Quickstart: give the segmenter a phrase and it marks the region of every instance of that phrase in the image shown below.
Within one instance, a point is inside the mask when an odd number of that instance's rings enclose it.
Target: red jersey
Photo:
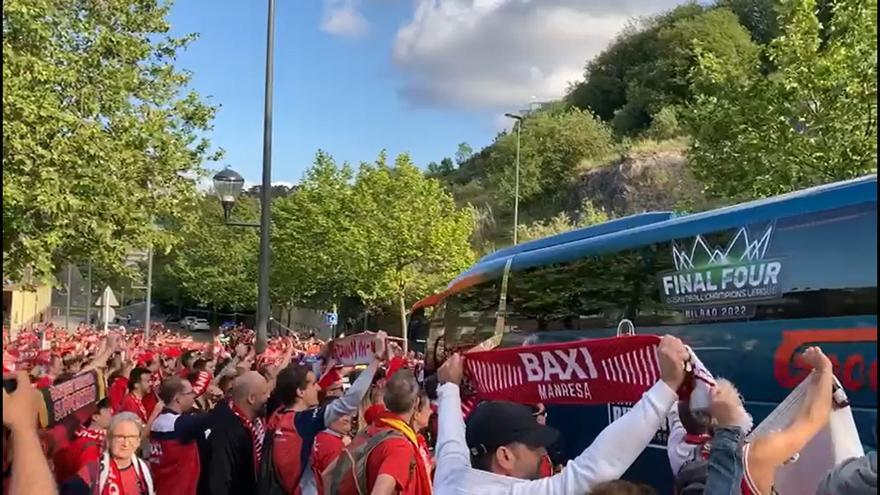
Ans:
[[[181,415],[167,408],[159,414],[151,427],[150,438],[150,453],[149,462],[154,482],[156,495],[196,495],[200,471],[200,461],[197,440],[210,425],[210,414]]]
[[[371,451],[366,463],[366,473],[368,489],[372,490],[378,476],[384,474],[392,477],[396,483],[396,489],[400,495],[419,495],[431,493],[431,486],[421,486],[420,479],[415,470],[419,468],[414,464],[420,455],[409,441],[403,438],[393,437],[383,441]],[[378,427],[372,424],[368,429],[368,434],[373,436],[386,427]]]
[[[43,389],[48,388],[52,386],[54,382],[54,377],[50,375],[44,375],[38,379],[35,386],[39,389]]]
[[[310,461],[313,471],[319,495],[323,495],[323,491],[322,474],[333,461],[337,458],[344,448],[342,436],[338,433],[331,430],[324,430],[316,435]]]
[[[148,413],[141,399],[137,397],[132,393],[128,393],[123,399],[120,408],[120,412],[134,412],[143,422],[145,426],[148,419]]]
[[[84,428],[77,432],[77,437],[67,445],[54,454],[53,458],[54,472],[57,481],[62,482],[76,475],[82,467],[91,462],[98,462],[102,451],[104,433]]]
[[[121,411],[122,402],[127,392],[128,379],[124,377],[117,377],[110,386],[108,393],[109,402],[114,413]]]

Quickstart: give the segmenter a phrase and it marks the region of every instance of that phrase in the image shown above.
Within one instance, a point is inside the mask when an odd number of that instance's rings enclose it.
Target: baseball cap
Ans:
[[[493,451],[499,447],[517,442],[522,443],[530,447],[547,447],[555,443],[559,435],[558,430],[547,426],[538,424],[533,414],[533,409],[525,405],[504,401],[490,401],[479,404],[466,421],[466,441],[472,455],[476,456]]]

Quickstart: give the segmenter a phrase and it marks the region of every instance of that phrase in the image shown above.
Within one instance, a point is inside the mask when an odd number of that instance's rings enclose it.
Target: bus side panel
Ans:
[[[730,379],[744,395],[747,409],[758,425],[806,375],[807,370],[799,364],[797,357],[807,346],[818,345],[828,354],[835,368],[835,374],[846,390],[852,405],[853,414],[862,442],[867,449],[876,450],[877,392],[877,378],[876,315],[834,318],[649,328],[637,328],[639,334],[674,334],[692,346],[706,366],[715,376]],[[577,457],[608,424],[628,410],[627,405],[602,406],[548,406],[548,423],[561,431],[562,443],[559,447],[563,456],[569,459]],[[672,477],[665,449],[669,426],[663,421],[660,429],[646,449],[625,475],[626,479],[648,483],[656,487],[671,487]]]

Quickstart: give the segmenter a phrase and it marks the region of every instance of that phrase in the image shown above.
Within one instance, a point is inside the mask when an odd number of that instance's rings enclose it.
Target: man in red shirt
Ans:
[[[155,482],[156,495],[196,495],[201,466],[197,441],[210,426],[211,413],[195,414],[184,414],[193,408],[195,392],[191,384],[177,376],[171,376],[163,381],[159,389],[159,396],[165,406],[151,426],[150,438],[151,446],[150,462]]]
[[[64,481],[77,474],[80,468],[90,462],[97,462],[102,451],[105,439],[106,431],[109,426],[112,415],[112,411],[109,400],[105,398],[98,402],[95,411],[85,424],[76,429],[74,440],[56,453],[53,458],[55,477],[60,482]]]
[[[387,411],[354,440],[347,450],[355,455],[370,438],[379,435],[389,435],[367,452],[365,479],[356,481],[358,486],[366,486],[371,495],[428,495],[432,493],[430,469],[420,451],[418,438],[411,425],[418,406],[420,390],[414,375],[410,370],[399,370],[385,384],[384,402]],[[329,489],[340,495],[354,495],[358,491],[352,476],[351,461],[347,455],[340,455],[338,461],[325,478]]]
[[[143,399],[150,389],[150,382],[151,374],[149,369],[139,367],[132,370],[128,381],[128,389],[129,393],[123,398],[120,408],[120,412],[131,412],[137,415],[146,426],[151,411],[147,411],[143,403]]]
[[[351,441],[350,436],[352,425],[352,416],[346,415],[333,423],[326,429],[317,434],[314,441],[314,446],[311,455],[310,463],[316,480],[321,481],[323,473],[339,455],[342,451]],[[323,495],[323,483],[317,482],[318,495]],[[324,405],[328,404],[336,398],[331,397],[324,401]]]

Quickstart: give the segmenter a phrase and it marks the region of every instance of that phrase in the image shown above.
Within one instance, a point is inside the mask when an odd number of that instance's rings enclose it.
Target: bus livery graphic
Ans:
[[[771,224],[762,230],[759,236],[752,238],[747,227],[740,227],[724,249],[714,247],[701,235],[695,236],[689,250],[672,241],[672,256],[676,271],[660,273],[660,289],[663,302],[671,306],[699,305],[710,303],[724,303],[773,298],[780,295],[780,277],[783,265],[780,260],[764,259],[775,227]]]

